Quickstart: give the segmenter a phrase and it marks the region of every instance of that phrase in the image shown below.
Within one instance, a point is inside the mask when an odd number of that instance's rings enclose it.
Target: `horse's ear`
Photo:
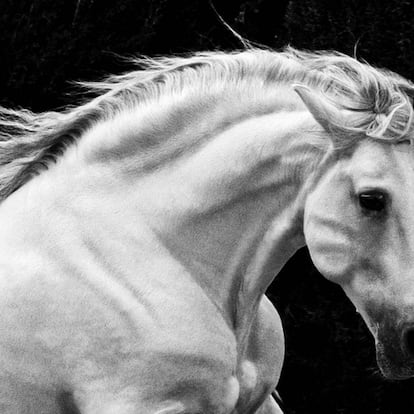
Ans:
[[[304,85],[295,84],[293,87],[296,92],[300,97],[314,118],[326,131],[331,133],[335,131],[335,127],[341,124],[342,117],[339,110],[322,98],[316,93],[306,86]]]

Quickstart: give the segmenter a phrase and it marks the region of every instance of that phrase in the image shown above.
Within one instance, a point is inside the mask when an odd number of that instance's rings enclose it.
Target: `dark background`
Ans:
[[[242,48],[241,44],[222,23],[207,0],[112,0],[0,0],[0,104],[14,107],[19,106],[38,111],[57,108],[75,102],[69,80],[95,80],[109,73],[127,71],[131,66],[119,56],[179,54],[191,51]],[[287,355],[279,388],[287,414],[326,413],[406,414],[414,412],[414,381],[392,382],[383,380],[376,367],[373,340],[352,306],[338,287],[324,280],[312,266],[306,250],[300,250],[288,264],[268,291],[282,317],[286,333]],[[298,48],[317,49],[335,49],[358,57],[378,66],[384,66],[414,80],[414,6],[411,1],[391,0],[290,0],[212,0],[223,19],[242,35],[252,41],[276,48],[290,44]]]

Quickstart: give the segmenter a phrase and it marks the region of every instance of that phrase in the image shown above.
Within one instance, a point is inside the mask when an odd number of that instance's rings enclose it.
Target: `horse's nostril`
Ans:
[[[414,327],[411,327],[406,330],[404,334],[404,344],[406,351],[410,356],[414,357]]]

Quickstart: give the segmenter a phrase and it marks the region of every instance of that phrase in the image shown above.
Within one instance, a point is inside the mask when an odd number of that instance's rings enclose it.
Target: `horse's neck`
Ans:
[[[36,247],[46,243],[51,256],[67,250],[65,260],[76,266],[101,257],[108,269],[125,269],[124,276],[132,279],[146,265],[145,273],[154,278],[168,279],[170,268],[162,264],[166,254],[197,283],[223,313],[229,322],[241,327],[245,326],[269,283],[292,254],[303,245],[301,223],[305,186],[322,154],[308,140],[315,123],[308,112],[298,109],[290,112],[257,111],[257,115],[233,114],[231,122],[226,122],[224,114],[220,128],[212,125],[214,136],[157,169],[135,172],[132,153],[116,152],[117,156],[103,164],[98,158],[78,157],[86,148],[74,148],[62,161],[27,184],[2,204],[3,217],[17,216],[9,233],[18,238],[20,228],[27,244],[31,239]],[[186,116],[184,132],[192,131],[195,136],[208,133],[208,122],[200,125],[198,117]],[[26,211],[16,212],[15,205]],[[170,121],[166,126],[165,135],[171,125]],[[145,260],[139,256],[151,257]]]
[[[302,214],[306,188],[322,155],[322,151],[312,144],[312,131],[316,126],[308,111],[299,110],[253,116],[224,129],[195,152],[184,156],[178,161],[142,179],[139,186],[139,208],[145,219],[174,258],[182,264],[232,322],[243,327],[268,286],[277,273],[294,252],[304,244],[302,233]],[[197,134],[197,124],[193,131]]]

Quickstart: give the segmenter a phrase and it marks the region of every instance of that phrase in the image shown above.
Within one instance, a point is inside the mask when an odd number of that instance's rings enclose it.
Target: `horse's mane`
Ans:
[[[92,93],[96,96],[84,104],[54,112],[34,113],[25,109],[12,110],[0,107],[0,201],[6,197],[59,157],[67,146],[78,140],[84,132],[100,121],[112,118],[124,110],[153,102],[168,94],[178,94],[193,88],[201,94],[221,85],[229,85],[233,88],[259,80],[265,85],[301,83],[319,90],[322,96],[338,107],[354,111],[355,115],[351,124],[335,126],[345,139],[368,134],[375,139],[387,139],[393,142],[405,139],[412,125],[413,111],[410,96],[414,95],[414,88],[410,82],[392,72],[377,69],[348,56],[335,52],[302,52],[289,47],[280,53],[272,51],[253,48],[245,51],[232,53],[216,52],[198,53],[187,57],[133,58],[133,63],[140,68],[122,75],[111,76],[99,82],[81,83],[85,93]]]

